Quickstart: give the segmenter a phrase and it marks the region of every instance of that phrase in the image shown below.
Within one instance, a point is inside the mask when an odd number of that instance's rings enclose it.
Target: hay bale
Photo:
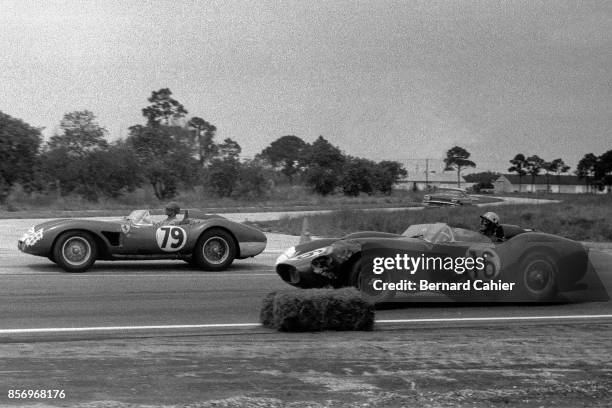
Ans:
[[[272,328],[282,331],[311,331],[334,330],[372,330],[374,322],[374,305],[362,298],[361,294],[354,288],[344,288],[340,289],[299,289],[287,290],[270,293],[264,298],[260,315],[260,320],[265,327]]]
[[[271,327],[273,323],[274,319],[273,308],[273,304],[276,292],[272,292],[267,294],[264,298],[262,302],[262,306],[260,312],[260,321],[264,327]]]

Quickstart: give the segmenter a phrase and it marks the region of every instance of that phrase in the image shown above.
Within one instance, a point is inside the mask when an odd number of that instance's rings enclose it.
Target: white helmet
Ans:
[[[498,224],[499,226],[499,217],[496,213],[492,212],[487,212],[479,217],[486,220],[497,226]]]

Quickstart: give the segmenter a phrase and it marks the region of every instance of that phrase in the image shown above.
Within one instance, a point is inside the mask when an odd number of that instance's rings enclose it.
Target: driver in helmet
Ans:
[[[165,213],[167,217],[165,220],[161,221],[158,225],[176,225],[185,224],[189,223],[188,218],[188,214],[186,210],[183,220],[177,220],[177,216],[180,212],[180,207],[178,203],[174,202],[171,202],[166,205],[165,209]]]
[[[505,240],[504,232],[499,222],[499,217],[496,213],[492,212],[487,212],[480,216],[480,226],[479,231],[483,234],[488,237],[494,242],[504,242]]]

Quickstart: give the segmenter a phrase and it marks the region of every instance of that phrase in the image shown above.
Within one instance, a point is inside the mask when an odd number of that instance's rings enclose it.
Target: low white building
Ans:
[[[542,175],[536,176],[534,180],[531,175],[525,175],[519,180],[518,175],[512,174],[504,174],[494,181],[494,190],[496,193],[529,192],[534,193],[541,192],[577,194],[592,192],[592,188],[586,185],[585,180],[573,175],[548,175],[550,176]]]
[[[424,174],[419,174],[407,177],[401,180],[396,184],[396,188],[401,189],[413,190],[416,186],[417,191],[426,191],[429,184],[430,188],[457,188],[457,173],[449,171],[447,172],[430,172],[426,178]],[[470,188],[474,183],[467,183],[462,175],[460,177],[461,188],[466,189]]]

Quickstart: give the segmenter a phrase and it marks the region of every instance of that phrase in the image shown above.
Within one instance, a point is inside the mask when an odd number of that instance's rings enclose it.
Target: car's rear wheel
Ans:
[[[235,258],[237,253],[237,248],[233,236],[224,230],[215,228],[206,231],[201,235],[194,249],[193,260],[197,266],[205,270],[216,271],[224,270],[230,266]]]
[[[519,269],[520,273],[518,285],[521,290],[521,294],[527,297],[527,300],[540,301],[544,301],[553,300],[557,293],[556,279],[557,269],[556,265],[549,255],[540,252],[528,255],[521,263]]]
[[[389,301],[395,297],[396,291],[387,289],[383,290],[376,290],[374,287],[374,282],[378,280],[382,281],[377,284],[378,286],[391,281],[389,274],[386,270],[381,274],[374,274],[371,269],[362,267],[362,260],[358,259],[353,264],[350,271],[349,280],[350,285],[357,288],[365,299],[373,303],[380,303]]]
[[[67,232],[61,235],[57,240],[54,247],[52,256],[56,263],[62,267],[66,272],[83,272],[90,268],[96,260],[97,252],[96,242],[90,233],[79,231],[74,232]]]

